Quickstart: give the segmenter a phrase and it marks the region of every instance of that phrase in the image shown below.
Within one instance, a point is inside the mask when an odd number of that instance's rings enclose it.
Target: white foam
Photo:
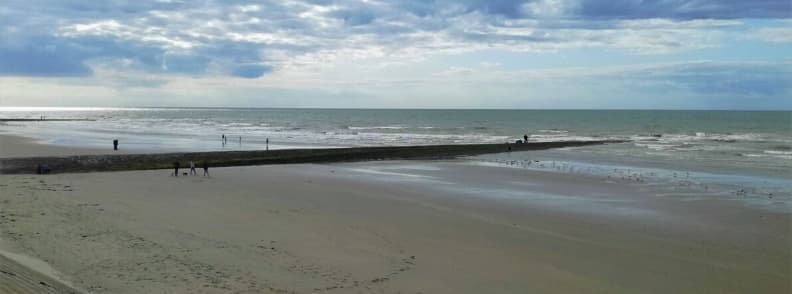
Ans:
[[[529,136],[531,142],[547,142],[570,141],[595,141],[611,139],[618,139],[615,137],[596,137],[588,136],[566,135],[555,134],[541,135],[537,135],[533,134]]]
[[[568,133],[570,132],[566,130],[562,130],[544,129],[541,129],[536,131],[536,132],[547,133],[555,133],[559,134]]]
[[[792,151],[788,151],[770,150],[764,150],[763,152],[767,154],[776,155],[792,155]]]
[[[739,155],[746,157],[761,158],[765,158],[765,157],[781,159],[792,160],[792,154],[774,153],[769,153],[765,152],[765,153],[758,154],[760,153],[742,153]]]
[[[348,126],[347,129],[352,130],[379,130],[377,129],[384,130],[390,130],[407,129],[408,127],[400,125],[390,125],[388,126],[368,126],[364,127]]]
[[[407,173],[393,172],[379,170],[375,169],[363,168],[350,168],[349,170],[351,171],[368,174],[379,175],[396,176],[409,178],[424,179],[429,179],[433,177],[424,175]]]
[[[633,144],[637,147],[644,147],[652,150],[661,151],[668,150],[672,150],[678,147],[679,147],[679,145],[661,144],[638,143]]]

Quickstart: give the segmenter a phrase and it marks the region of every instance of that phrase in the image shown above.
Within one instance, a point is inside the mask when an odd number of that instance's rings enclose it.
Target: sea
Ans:
[[[514,142],[528,136],[528,142],[616,139],[629,141],[624,143],[540,151],[494,154],[465,158],[472,163],[509,168],[543,169],[620,177],[676,181],[683,178],[700,186],[730,185],[733,194],[747,193],[785,195],[792,191],[792,111],[574,110],[426,109],[188,108],[102,108],[0,107],[0,118],[44,119],[43,121],[0,122],[0,132],[29,137],[46,144],[81,147],[112,148],[112,141],[118,138],[121,148],[146,152],[251,150],[294,148],[329,148],[333,147],[495,143]],[[84,121],[47,121],[47,119],[88,119]]]

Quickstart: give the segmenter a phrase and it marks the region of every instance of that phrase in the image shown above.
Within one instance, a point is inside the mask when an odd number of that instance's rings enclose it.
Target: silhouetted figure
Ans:
[[[208,167],[209,168],[207,161],[203,161],[202,167],[203,167],[204,172],[203,176],[205,176],[209,177]]]
[[[239,143],[241,146],[242,142],[242,138],[240,135],[239,139]]]
[[[178,172],[180,165],[181,164],[177,161],[176,161],[173,163],[174,167],[174,176],[178,177]]]
[[[223,134],[221,138],[222,144],[225,145],[226,143],[226,136]]]
[[[524,136],[524,138],[523,143],[527,143],[528,141],[528,137],[526,133]]]
[[[269,139],[267,137],[265,143],[265,151],[269,151],[268,150]]]
[[[190,175],[197,175],[196,168],[195,170],[195,165],[194,161],[190,161],[189,163],[190,167]]]
[[[37,166],[37,174],[48,174],[50,173],[50,169],[49,169],[48,165],[39,163]]]
[[[118,145],[119,143],[117,139],[115,139],[113,140],[114,150],[118,151],[116,150],[118,150]]]

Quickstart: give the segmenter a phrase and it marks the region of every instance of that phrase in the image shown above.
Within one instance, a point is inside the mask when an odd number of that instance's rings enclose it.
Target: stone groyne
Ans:
[[[344,162],[381,160],[422,159],[443,159],[492,153],[499,153],[513,151],[524,151],[616,143],[624,141],[604,140],[600,141],[570,141],[523,143],[439,145],[374,147],[331,148],[325,149],[289,149],[262,151],[230,151],[136,154],[104,155],[93,155],[54,157],[0,158],[0,174],[36,174],[38,164],[46,164],[51,173],[62,173],[162,169],[173,168],[173,164],[178,161],[182,167],[188,167],[188,161],[194,161],[199,168],[205,160],[210,167],[218,167],[275,164]]]

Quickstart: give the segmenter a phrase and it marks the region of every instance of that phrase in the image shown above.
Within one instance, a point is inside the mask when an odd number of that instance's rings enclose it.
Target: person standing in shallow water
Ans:
[[[528,138],[527,134],[524,135],[524,139],[523,143],[527,143],[528,142]]]
[[[115,139],[113,140],[114,150],[116,150],[117,152],[118,148],[118,139]]]

